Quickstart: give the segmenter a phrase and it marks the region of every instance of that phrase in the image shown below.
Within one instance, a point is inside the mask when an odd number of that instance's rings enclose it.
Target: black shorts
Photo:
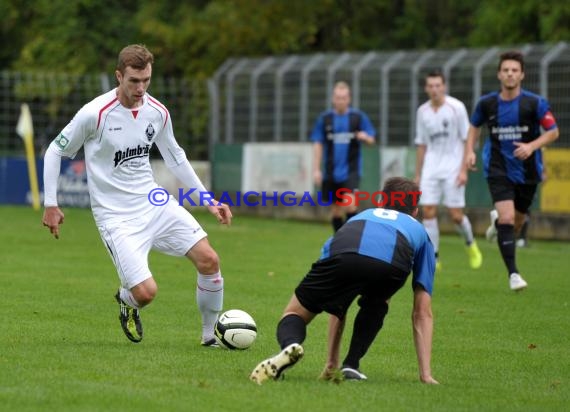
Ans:
[[[514,201],[515,210],[521,213],[527,213],[533,201],[533,199],[537,189],[537,184],[519,184],[511,182],[507,177],[488,177],[487,181],[493,202],[495,203],[499,201],[512,200]]]
[[[358,295],[369,301],[385,302],[404,285],[409,274],[384,261],[353,253],[343,253],[314,263],[310,271],[303,279],[295,290],[295,295],[303,306],[311,312],[317,314],[324,311],[343,319],[350,305]]]
[[[328,203],[334,201],[340,201],[343,199],[338,196],[337,190],[341,189],[345,189],[341,192],[348,193],[352,193],[358,190],[359,182],[360,178],[356,175],[350,177],[346,181],[340,182],[335,182],[331,180],[327,180],[323,181],[322,186],[322,201]]]

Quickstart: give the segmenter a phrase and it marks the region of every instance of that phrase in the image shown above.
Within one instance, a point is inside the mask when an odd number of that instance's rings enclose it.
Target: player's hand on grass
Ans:
[[[337,368],[333,367],[329,367],[327,364],[319,376],[319,380],[331,381],[335,383],[340,383],[343,379],[343,375],[341,370]]]
[[[233,216],[230,209],[228,205],[219,202],[215,200],[213,200],[214,205],[208,205],[207,207],[210,213],[214,215],[221,224],[225,224],[229,225],[231,224],[231,220]]]
[[[427,376],[420,376],[420,380],[422,383],[429,384],[439,384],[439,382],[434,379],[431,375]]]
[[[57,239],[59,239],[59,225],[63,224],[64,220],[64,213],[56,206],[52,207],[45,207],[44,214],[42,220],[43,225],[49,228],[51,234]]]

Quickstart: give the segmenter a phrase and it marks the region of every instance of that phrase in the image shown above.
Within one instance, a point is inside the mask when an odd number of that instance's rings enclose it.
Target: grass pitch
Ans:
[[[2,227],[0,234],[0,314],[0,410],[13,411],[137,411],[283,411],[411,411],[567,411],[570,404],[570,337],[568,256],[570,244],[533,241],[530,248],[517,251],[520,269],[530,288],[520,293],[511,293],[497,247],[479,238],[485,262],[479,271],[469,270],[459,236],[442,237],[441,248],[443,271],[436,279],[434,294],[435,333],[432,365],[434,377],[440,381],[439,387],[419,384],[410,319],[412,295],[409,283],[394,297],[383,329],[360,366],[369,379],[365,382],[328,383],[317,380],[326,356],[326,316],[320,316],[309,326],[304,359],[286,374],[285,380],[258,386],[247,379],[255,364],[278,351],[274,328],[295,286],[318,256],[322,243],[331,234],[329,225],[236,217],[231,228],[219,227],[211,215],[197,214],[220,256],[225,283],[225,309],[238,308],[248,311],[257,321],[259,332],[254,347],[245,351],[227,351],[200,347],[200,318],[195,303],[195,271],[189,261],[152,253],[149,262],[160,289],[156,300],[142,312],[146,339],[140,344],[130,344],[121,331],[114,294],[119,281],[88,210],[68,209],[58,242],[40,224],[40,214],[27,208],[1,207]],[[351,327],[348,323],[342,353],[346,352]]]

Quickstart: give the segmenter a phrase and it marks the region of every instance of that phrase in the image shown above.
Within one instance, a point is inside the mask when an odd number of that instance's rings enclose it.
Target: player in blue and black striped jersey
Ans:
[[[498,245],[508,272],[510,288],[515,291],[527,288],[527,283],[520,275],[516,263],[515,255],[516,247],[514,234],[520,230],[542,177],[543,167],[541,148],[557,139],[560,133],[547,101],[542,97],[522,89],[521,83],[524,78],[524,56],[519,52],[511,51],[501,54],[498,69],[498,78],[501,83],[501,90],[483,96],[479,101],[472,115],[465,151],[463,168],[459,179],[464,185],[467,181],[467,170],[475,168],[476,155],[473,149],[480,135],[483,123],[488,126],[490,134],[484,145],[482,156],[484,172],[498,216],[496,223]]]
[[[316,186],[321,188],[323,198],[327,204],[331,202],[331,223],[335,232],[345,223],[345,215],[347,220],[357,213],[357,205],[354,194],[358,189],[363,167],[361,144],[373,145],[375,141],[375,130],[369,118],[363,111],[350,107],[351,96],[348,84],[342,81],[335,84],[332,97],[332,108],[320,114],[313,129],[310,138],[313,143],[313,179]],[[338,189],[343,189],[343,197],[352,199],[345,205],[336,204],[344,199],[336,195]]]
[[[388,199],[395,199],[384,208],[368,209],[354,216],[338,230],[334,236],[325,242],[320,257],[297,287],[277,327],[277,338],[281,349],[280,353],[259,363],[249,378],[260,384],[269,379],[276,379],[282,374],[283,370],[295,364],[304,354],[302,344],[306,336],[306,327],[316,315],[324,311],[330,314],[327,363],[321,377],[325,379],[334,379],[341,372],[345,379],[363,380],[368,378],[359,370],[360,362],[383,325],[384,318],[388,311],[388,301],[405,283],[411,272],[413,273],[411,285],[414,292],[413,314],[412,318],[414,339],[419,367],[420,380],[425,383],[437,384],[431,373],[431,355],[433,328],[431,304],[435,267],[435,253],[429,237],[422,224],[415,219],[418,213],[419,189],[416,183],[406,178],[397,177],[388,179],[383,189]],[[347,311],[357,295],[360,308],[356,316],[348,354],[341,364],[339,355],[341,339]],[[392,194],[400,194],[397,200]]]

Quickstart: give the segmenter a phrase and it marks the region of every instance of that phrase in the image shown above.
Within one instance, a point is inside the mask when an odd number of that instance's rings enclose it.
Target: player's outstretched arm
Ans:
[[[419,285],[414,288],[414,303],[412,317],[414,342],[417,356],[421,382],[429,384],[439,384],[432,376],[431,371],[431,356],[433,332],[433,317],[431,307],[431,296]]]
[[[327,359],[322,373],[321,374],[321,379],[329,380],[334,378],[335,372],[340,366],[340,345],[345,323],[345,319],[340,319],[336,316],[330,314],[329,321],[327,349]]]

